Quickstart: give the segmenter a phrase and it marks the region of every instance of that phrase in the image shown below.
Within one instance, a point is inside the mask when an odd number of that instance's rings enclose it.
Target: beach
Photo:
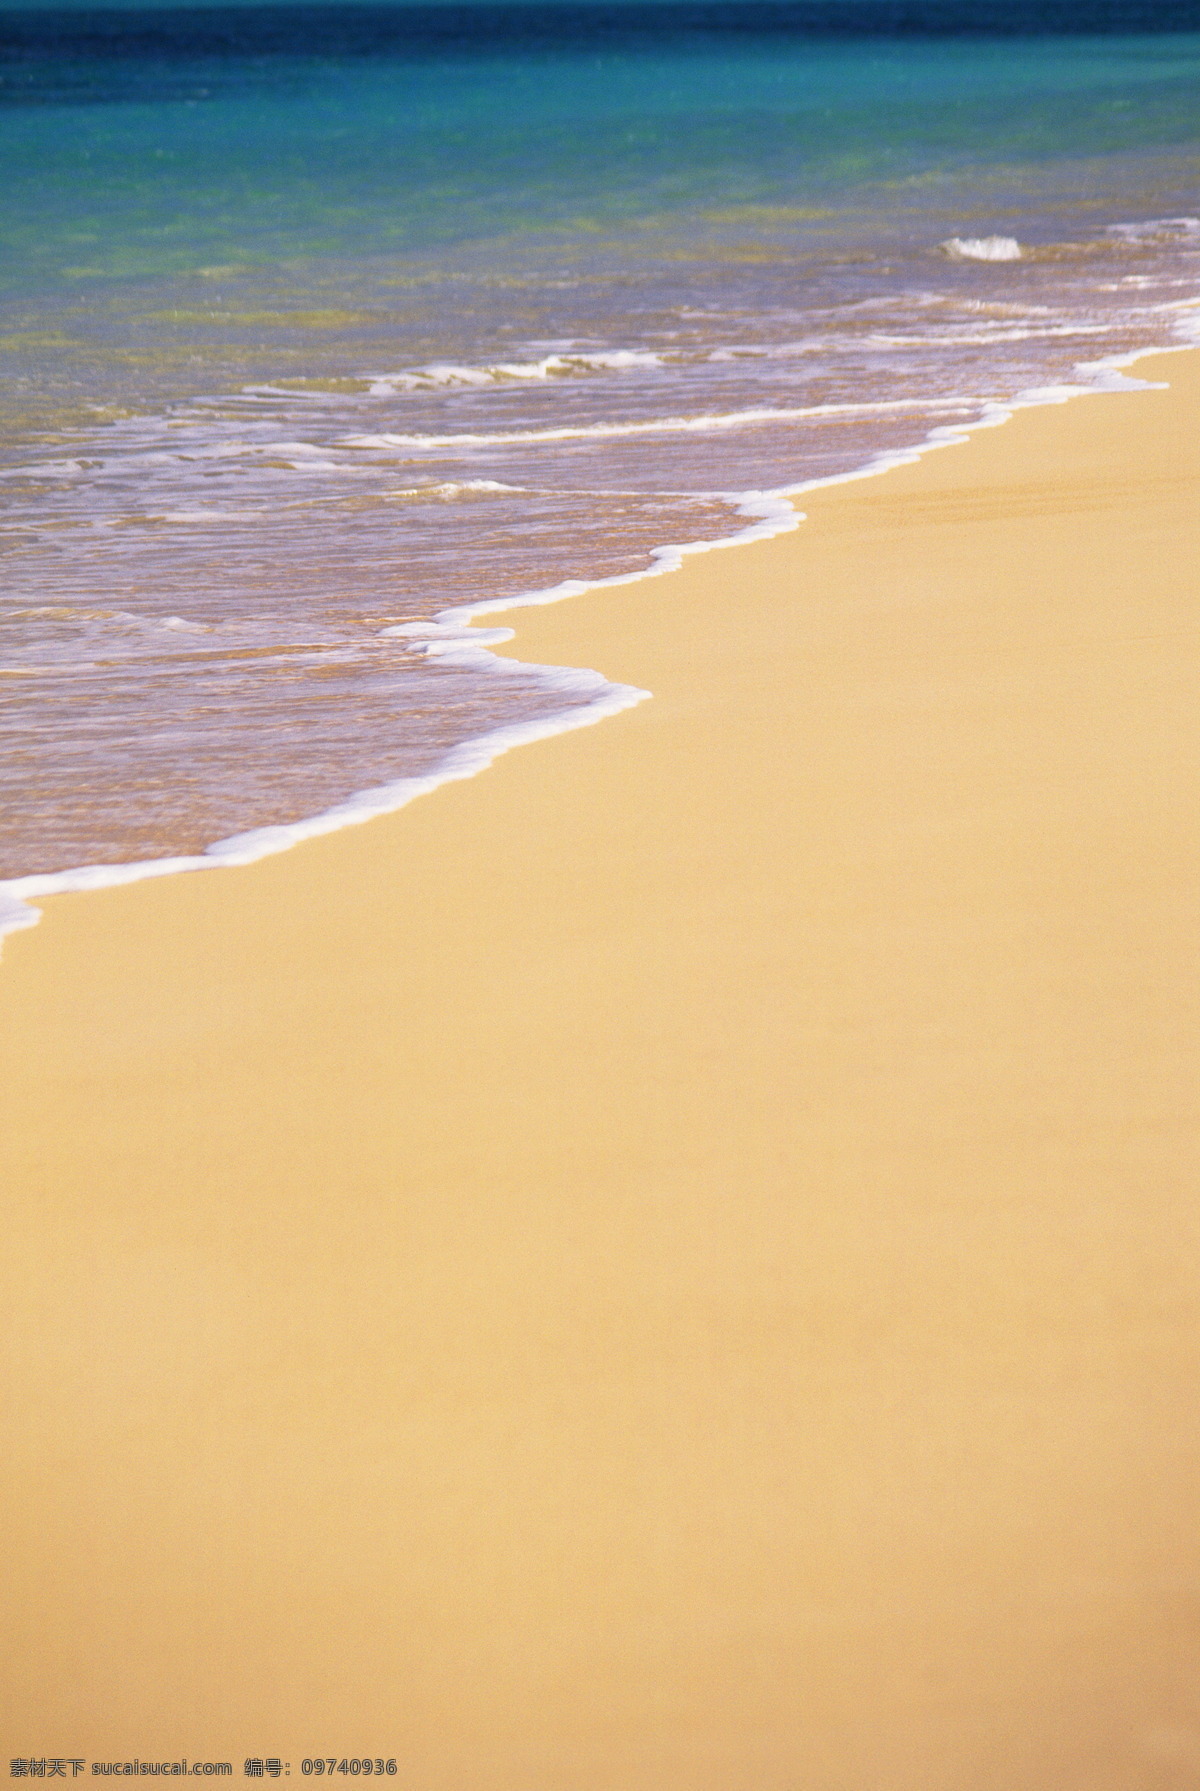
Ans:
[[[653,698],[602,723],[510,752],[483,775],[259,864],[46,900],[38,927],[6,938],[0,972],[0,1160],[8,1241],[4,1731],[11,1756],[214,1760],[390,1757],[415,1791],[1158,1791],[1200,1781],[1197,1112],[1197,548],[1200,356],[1144,358],[1133,371],[1170,389],[1096,394],[1032,410],[882,475],[807,493],[795,533],[694,557],[680,572],[509,615],[518,659],[592,668]]]

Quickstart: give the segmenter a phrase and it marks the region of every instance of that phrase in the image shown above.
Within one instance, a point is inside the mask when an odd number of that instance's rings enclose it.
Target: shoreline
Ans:
[[[198,853],[128,863],[83,865],[55,872],[34,872],[0,880],[0,963],[5,935],[38,925],[38,901],[52,895],[82,893],[201,870],[244,867],[313,839],[401,811],[417,798],[463,778],[477,776],[509,750],[599,722],[653,696],[653,692],[614,683],[585,667],[546,666],[565,684],[603,685],[592,701],[548,719],[498,729],[455,747],[435,771],[352,792],[332,807],[295,822],[271,824],[218,839]],[[539,607],[608,589],[616,589],[682,570],[693,557],[790,533],[807,520],[795,501],[810,493],[884,475],[898,467],[916,464],[940,448],[965,445],[978,431],[1001,426],[1023,411],[1104,393],[1138,391],[1147,384],[1125,373],[1144,358],[1200,351],[1200,346],[1190,340],[1079,364],[1076,371],[1096,374],[1094,384],[1029,388],[1009,400],[988,401],[979,419],[967,424],[934,424],[922,440],[907,448],[882,450],[851,470],[767,491],[726,494],[741,515],[752,519],[733,535],[653,548],[645,568],[594,580],[574,578],[510,598],[482,599],[440,610],[429,624],[403,624],[382,632],[428,636],[434,651],[477,657],[514,633],[508,629],[491,637],[470,625],[480,617]]]
[[[591,664],[656,698],[364,828],[348,828],[220,878],[165,877],[46,903],[42,926],[8,940],[0,983],[0,1182],[9,1193],[12,1425],[6,1444],[7,1729],[13,1754],[62,1746],[99,1758],[383,1755],[423,1791],[796,1791],[1012,1791],[1181,1791],[1199,1769],[1195,1381],[1200,1345],[1195,894],[1197,773],[1195,555],[1200,357],[1172,354],[1155,388],[1028,410],[942,454],[812,494],[803,530],[692,560],[678,577],[523,612],[511,647],[524,659]]]

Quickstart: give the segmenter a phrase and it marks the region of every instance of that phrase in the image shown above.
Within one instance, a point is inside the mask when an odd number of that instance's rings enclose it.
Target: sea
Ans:
[[[478,0],[474,4],[247,3],[206,6],[25,6],[0,16],[0,927],[34,920],[28,899],[48,891],[255,857],[481,769],[498,751],[646,699],[592,668],[531,666],[490,651],[510,634],[484,612],[672,569],[687,554],[795,524],[794,494],[891,461],[1025,404],[1135,381],[1138,353],[1200,339],[1200,0]]]

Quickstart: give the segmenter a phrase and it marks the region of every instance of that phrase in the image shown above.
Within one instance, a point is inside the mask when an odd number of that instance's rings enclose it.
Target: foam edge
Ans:
[[[309,840],[392,813],[447,783],[473,777],[511,749],[598,722],[649,699],[653,692],[612,683],[596,671],[545,667],[559,685],[590,693],[584,703],[542,721],[513,724],[454,747],[434,771],[357,792],[342,802],[303,821],[257,829],[215,842],[200,854],[116,865],[88,866],[0,881],[0,948],[5,935],[35,926],[42,916],[33,902],[52,895],[110,888],[165,875],[251,864]],[[966,444],[977,430],[1000,426],[1018,412],[1101,392],[1129,392],[1167,389],[1168,382],[1131,378],[1124,370],[1144,357],[1200,348],[1200,325],[1190,339],[1077,365],[1077,372],[1093,376],[1086,382],[1031,388],[1006,401],[986,404],[972,422],[937,425],[910,448],[882,451],[856,469],[770,490],[710,494],[731,503],[748,526],[714,540],[665,545],[651,550],[649,566],[597,580],[568,579],[542,590],[455,606],[436,614],[428,645],[501,671],[523,663],[497,658],[481,640],[467,644],[462,627],[478,616],[552,603],[590,592],[632,584],[682,569],[688,557],[772,537],[797,529],[805,517],[793,501],[807,492],[880,475],[898,466],[914,464],[935,449]],[[1187,301],[1179,308],[1194,309],[1195,301]]]

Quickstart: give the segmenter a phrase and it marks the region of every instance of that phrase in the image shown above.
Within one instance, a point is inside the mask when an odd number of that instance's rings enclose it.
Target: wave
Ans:
[[[36,925],[41,915],[31,902],[55,894],[115,887],[159,876],[254,863],[310,839],[391,813],[446,783],[473,777],[511,748],[599,721],[647,699],[651,693],[631,686],[613,684],[597,673],[563,668],[548,674],[558,689],[577,690],[583,700],[579,706],[546,719],[511,725],[454,748],[433,772],[361,791],[323,813],[299,822],[261,828],[216,842],[201,854],[123,864],[88,866],[61,872],[21,877],[0,883],[0,936]],[[480,657],[489,659],[492,668],[505,665],[479,648]]]
[[[662,366],[664,357],[650,351],[617,350],[611,351],[551,353],[535,361],[521,362],[497,362],[478,366],[438,363],[399,372],[366,376],[368,395],[374,397],[393,396],[400,392],[492,385],[518,381],[558,379],[571,376]]]
[[[1200,247],[1200,218],[1181,216],[1148,220],[1139,222],[1113,224],[1106,227],[1106,233],[1122,242],[1135,245],[1184,245],[1194,242]]]
[[[936,425],[914,446],[877,453],[856,469],[804,481],[775,491],[726,494],[747,523],[735,533],[718,539],[665,545],[652,550],[648,567],[595,580],[570,579],[543,590],[457,605],[426,623],[402,623],[379,632],[407,637],[413,649],[500,675],[531,669],[518,661],[495,657],[488,648],[513,636],[510,629],[479,630],[466,625],[479,615],[550,603],[598,589],[630,584],[680,569],[687,557],[795,530],[805,517],[792,500],[806,491],[864,479],[920,459],[932,449],[965,443],[975,429],[1000,425],[1022,408],[1064,401],[1090,391],[1147,389],[1151,383],[1127,376],[1123,370],[1151,348],[1079,368],[1092,376],[1088,384],[1034,388],[1005,403],[961,400],[832,407],[847,412],[891,409],[975,408],[971,421]],[[396,811],[443,784],[475,776],[511,748],[591,724],[650,699],[651,691],[611,682],[595,671],[544,667],[547,686],[580,696],[578,705],[547,718],[510,725],[453,748],[431,772],[363,790],[319,814],[297,822],[265,827],[219,840],[199,854],[121,864],[83,866],[60,872],[28,875],[0,882],[0,935],[34,926],[41,917],[33,902],[51,895],[120,886],[153,877],[249,864],[313,838]]]
[[[949,259],[995,262],[1007,262],[1021,259],[1024,252],[1018,240],[1012,237],[995,235],[986,237],[951,237],[938,246]]]
[[[445,435],[388,433],[342,437],[340,447],[377,450],[394,447],[453,448],[464,446],[521,446],[534,443],[743,428],[794,422],[820,417],[972,410],[985,401],[979,395],[785,407],[764,407],[725,413],[708,413],[697,416],[560,426],[550,428],[488,433],[463,432]]]
[[[651,691],[611,682],[593,670],[559,667],[541,668],[548,689],[580,696],[579,705],[549,717],[510,725],[453,748],[433,771],[360,791],[329,809],[298,822],[269,826],[219,840],[199,854],[119,864],[82,866],[59,872],[35,874],[0,881],[0,936],[36,925],[41,915],[33,903],[52,895],[122,886],[153,877],[249,864],[289,849],[300,842],[392,813],[446,783],[473,777],[512,748],[598,722],[650,698]],[[546,604],[591,590],[631,583],[679,569],[687,556],[774,535],[798,527],[802,517],[785,493],[747,493],[730,500],[747,520],[745,528],[720,539],[662,546],[651,551],[649,567],[592,581],[569,580],[544,590],[456,606],[427,623],[401,624],[381,630],[381,635],[406,637],[414,650],[501,676],[532,669],[520,662],[496,657],[488,648],[512,637],[513,630],[465,627],[474,616],[491,611]]]
[[[60,460],[0,471],[0,478],[121,473],[198,461],[202,477],[212,477],[228,459],[261,457],[321,476],[366,473],[368,454],[394,478],[387,451],[509,448],[734,430],[772,429],[828,419],[911,418],[916,446],[876,455],[856,469],[769,491],[696,494],[719,498],[738,509],[747,526],[718,539],[656,548],[642,570],[599,579],[570,579],[525,594],[484,599],[442,611],[432,622],[403,622],[375,630],[418,654],[501,674],[519,664],[489,651],[512,636],[511,629],[470,627],[471,618],[559,599],[672,571],[689,555],[796,527],[802,519],[791,498],[819,486],[866,477],[918,458],[930,448],[966,440],[972,430],[1002,421],[1023,405],[1058,402],[1087,390],[1143,385],[1117,376],[1116,369],[1138,357],[1134,354],[1078,369],[1087,383],[1030,389],[1002,405],[979,393],[903,397],[873,401],[762,405],[688,414],[620,418],[617,386],[602,379],[592,393],[609,412],[608,419],[538,427],[435,433],[401,432],[339,434],[368,420],[356,402],[332,423],[331,441],[320,447],[302,438],[314,413],[306,410],[272,426],[217,417],[225,438],[170,453],[166,429],[147,439],[149,426],[140,421],[115,437],[144,445],[142,452]],[[646,699],[650,693],[566,668],[545,670],[546,688],[562,691],[572,706],[552,716],[492,730],[451,750],[433,770],[361,790],[311,818],[225,837],[197,854],[21,876],[0,882],[0,934],[37,922],[31,902],[53,893],[104,887],[187,870],[246,864],[308,838],[390,812],[448,781],[473,776],[509,748],[594,722]],[[411,408],[401,394],[540,383],[543,391],[555,381],[606,373],[649,372],[702,358],[721,362],[747,352],[767,361],[812,351],[806,340],[693,353],[683,342],[662,354],[630,349],[593,350],[545,341],[526,341],[513,361],[439,362],[362,376],[354,391],[319,395],[322,404],[398,396],[388,419]],[[1047,307],[966,302],[976,327],[967,325],[958,296],[907,292],[863,300],[826,313],[844,319],[853,311],[881,327],[837,338],[856,350],[987,345],[1038,337],[1106,335],[1110,325],[1066,322]],[[1200,245],[1200,219],[1181,217],[1107,227],[1114,243]],[[1034,260],[1039,252],[1007,237],[952,237],[939,246],[952,261]],[[527,490],[487,478],[404,484],[381,496],[412,501]],[[267,514],[184,503],[152,514],[156,522],[217,523]],[[892,336],[880,311],[898,308],[927,319],[932,328]],[[1177,339],[1200,320],[1195,298],[1148,309],[1175,313]],[[206,632],[203,625],[170,615],[152,619],[154,628],[185,634]],[[620,393],[650,409],[644,386],[635,377]],[[250,390],[303,400],[310,394],[262,385]],[[207,400],[190,404],[187,419],[205,418]],[[479,420],[494,406],[466,397]],[[146,619],[119,614],[119,622],[148,626]],[[949,307],[944,335],[936,307]],[[575,410],[580,394],[563,393]],[[535,411],[531,393],[522,410]],[[763,396],[783,396],[768,385]],[[418,416],[433,407],[417,402]]]
[[[178,524],[242,522],[260,520],[267,513],[261,510],[239,510],[189,509],[172,511],[149,512],[139,519],[148,522],[174,523]],[[140,520],[135,518],[126,518],[125,520]]]
[[[490,479],[433,482],[411,487],[396,487],[381,493],[382,497],[391,500],[402,498],[417,500],[453,500],[468,494],[521,493],[526,488]]]
[[[951,237],[938,244],[939,251],[949,259],[994,262],[1010,262],[1028,258],[1043,259],[1068,254],[1094,254],[1104,245],[1094,242],[1053,244],[1031,249],[1010,236],[993,235],[984,237]],[[1200,245],[1200,220],[1187,215],[1105,226],[1105,236],[1128,246],[1184,246],[1194,243]]]

